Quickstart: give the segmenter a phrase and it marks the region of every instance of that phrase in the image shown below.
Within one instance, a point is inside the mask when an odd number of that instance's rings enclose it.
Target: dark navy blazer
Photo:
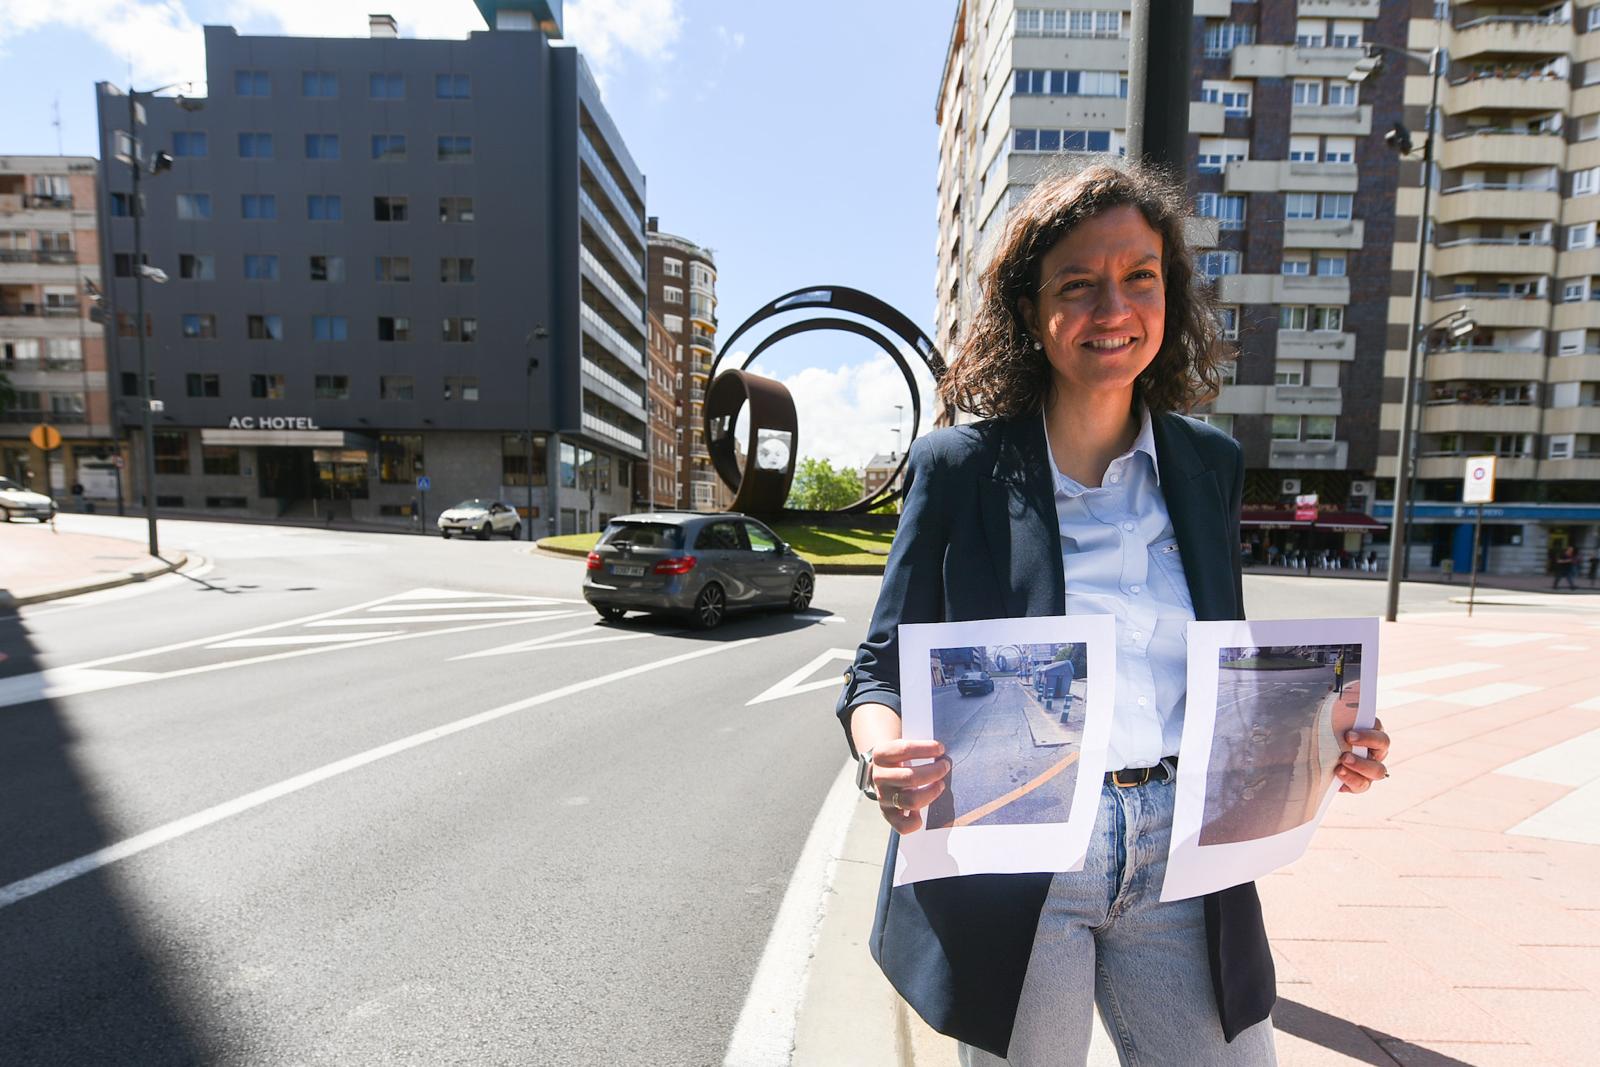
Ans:
[[[850,709],[868,701],[900,709],[897,628],[902,624],[1065,614],[1063,558],[1042,417],[1035,416],[946,428],[916,442],[909,458],[904,508],[867,638],[860,646],[838,709],[848,739]],[[892,984],[935,1030],[1003,1057],[1008,1047],[1038,920],[1052,877],[1048,874],[966,876],[891,886],[898,835],[891,833],[870,949]],[[1244,463],[1234,439],[1198,421],[1168,413],[1152,418],[1161,488],[1172,522],[1197,620],[1243,619],[1242,587],[1238,545]],[[1275,1000],[1275,976],[1255,887],[1248,883],[1205,897],[1206,931],[1215,998],[1226,1039],[1267,1017]]]

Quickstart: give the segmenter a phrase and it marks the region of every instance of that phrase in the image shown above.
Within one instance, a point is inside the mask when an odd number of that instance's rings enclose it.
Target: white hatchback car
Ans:
[[[10,479],[0,477],[0,516],[7,522],[19,517],[33,518],[42,523],[52,521],[56,510],[54,502],[50,497],[28,490],[20,484]]]
[[[521,534],[520,518],[514,507],[504,502],[474,498],[462,502],[442,512],[436,523],[442,537],[447,539],[455,532],[474,534],[479,540],[486,540],[496,533],[506,534],[512,539],[518,539]]]

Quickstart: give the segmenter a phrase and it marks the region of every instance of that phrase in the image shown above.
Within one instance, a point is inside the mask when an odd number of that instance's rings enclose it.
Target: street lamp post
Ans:
[[[527,435],[525,472],[527,496],[527,539],[534,542],[534,429],[533,410],[534,372],[539,366],[538,356],[528,355],[526,367],[526,423]],[[550,334],[543,324],[537,324],[527,337],[525,344],[530,346],[535,342],[544,342]]]

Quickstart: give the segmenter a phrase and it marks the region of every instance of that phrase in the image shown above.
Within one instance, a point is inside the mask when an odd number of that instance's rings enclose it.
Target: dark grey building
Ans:
[[[110,84],[98,85],[103,177],[101,197],[108,342],[120,423],[134,438],[139,423],[130,148],[145,160],[143,253],[169,280],[144,286],[148,359],[157,399],[156,495],[162,507],[266,515],[315,514],[410,523],[420,475],[431,481],[424,521],[462,497],[499,496],[527,510],[536,533],[583,531],[630,507],[632,461],[644,457],[647,431],[645,184],[576,49],[559,44],[559,3],[522,3],[516,11],[478,0],[490,29],[461,40],[401,39],[391,19],[375,15],[369,39],[242,37],[229,27],[206,27],[208,98],[139,97],[142,114],[131,146],[128,97]],[[169,172],[151,175],[148,165],[163,150],[174,157]]]

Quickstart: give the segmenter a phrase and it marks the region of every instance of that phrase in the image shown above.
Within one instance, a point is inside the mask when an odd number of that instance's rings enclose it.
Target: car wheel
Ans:
[[[713,629],[722,622],[726,614],[726,601],[724,592],[721,586],[715,583],[710,583],[703,588],[696,599],[692,613],[691,620],[696,628],[706,630]]]
[[[446,528],[442,528],[440,531],[442,539],[448,540],[451,536],[451,531]]]
[[[489,540],[492,532],[491,524],[486,520],[485,523],[480,527],[476,533],[476,537],[481,541],[485,541]]]
[[[625,609],[612,606],[596,606],[596,610],[601,617],[608,621],[618,621],[622,620],[626,613]]]
[[[519,522],[511,527],[508,535],[510,540],[521,540],[521,527]]]
[[[12,515],[9,509],[0,508],[0,516],[3,516],[3,521],[9,524],[12,520]]]
[[[814,591],[814,581],[809,573],[801,573],[796,579],[789,601],[789,607],[792,612],[799,613],[807,610],[811,603]]]

